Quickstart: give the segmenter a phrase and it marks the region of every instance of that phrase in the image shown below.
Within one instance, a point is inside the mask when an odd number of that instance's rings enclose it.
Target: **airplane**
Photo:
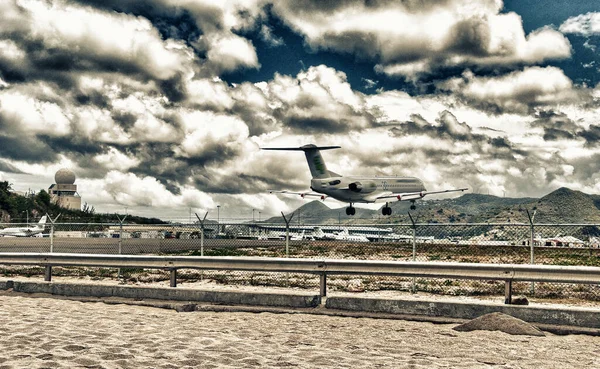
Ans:
[[[319,197],[322,201],[329,197],[350,204],[346,209],[346,215],[355,215],[356,211],[352,204],[359,203],[386,203],[382,208],[382,214],[387,217],[393,213],[389,203],[396,201],[411,201],[411,210],[416,209],[415,200],[423,198],[427,195],[463,191],[469,190],[464,188],[435,191],[427,191],[422,181],[414,177],[388,176],[383,177],[363,176],[343,176],[328,170],[321,154],[321,150],[328,150],[342,148],[338,146],[317,146],[312,143],[299,147],[261,148],[263,150],[294,151],[304,151],[312,177],[310,188],[314,192],[298,192],[269,190],[270,193],[294,194],[303,197],[312,196]]]
[[[305,230],[304,230],[300,233],[295,235],[291,235],[290,238],[291,241],[314,240],[314,237],[309,235],[307,235],[305,234]]]
[[[336,240],[344,241],[361,242],[370,242],[370,241],[367,237],[363,235],[359,235],[351,234],[349,233],[348,229],[345,228],[333,237]]]
[[[315,227],[313,230],[313,237],[318,240],[335,240],[336,233],[327,233],[323,231],[320,227]]]
[[[31,237],[40,234],[44,231],[47,218],[47,216],[43,216],[40,220],[37,225],[30,227],[17,227],[7,228],[0,230],[0,236],[7,237]]]

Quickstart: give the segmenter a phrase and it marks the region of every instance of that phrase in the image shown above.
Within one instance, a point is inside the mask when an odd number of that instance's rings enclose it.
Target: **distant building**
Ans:
[[[81,210],[81,198],[77,191],[77,187],[74,183],[76,179],[75,174],[69,169],[64,168],[57,171],[55,175],[55,183],[50,186],[48,191],[51,198],[51,201],[64,208],[76,210]]]

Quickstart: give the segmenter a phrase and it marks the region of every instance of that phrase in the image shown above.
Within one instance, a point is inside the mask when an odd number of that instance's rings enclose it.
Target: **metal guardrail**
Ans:
[[[539,265],[493,264],[442,262],[425,262],[365,260],[280,258],[248,257],[212,257],[125,255],[75,254],[65,253],[0,253],[0,264],[17,265],[40,265],[46,268],[45,281],[51,281],[52,266],[111,267],[121,268],[125,267],[140,268],[165,269],[171,271],[171,287],[176,287],[177,269],[233,270],[246,271],[304,273],[321,275],[320,288],[321,296],[326,296],[326,275],[383,275],[390,276],[493,280],[505,280],[505,303],[510,304],[512,299],[512,283],[517,281],[530,282],[543,282],[585,284],[600,284],[600,267]]]

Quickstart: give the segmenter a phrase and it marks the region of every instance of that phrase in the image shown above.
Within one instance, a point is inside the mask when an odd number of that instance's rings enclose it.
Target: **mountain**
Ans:
[[[448,199],[432,199],[424,201],[417,201],[417,210],[410,211],[410,202],[395,202],[390,204],[393,210],[391,218],[382,216],[380,210],[358,209],[354,217],[346,216],[344,208],[331,209],[318,200],[307,203],[295,210],[292,223],[300,222],[304,223],[325,224],[349,223],[353,224],[370,223],[410,223],[408,212],[419,222],[436,223],[473,223],[490,222],[494,223],[517,222],[528,223],[527,210],[531,215],[535,211],[534,222],[539,223],[600,223],[600,195],[592,195],[562,187],[539,199],[526,197],[522,198],[510,198],[468,193],[456,198]],[[274,217],[265,221],[283,223],[282,217]]]
[[[373,218],[378,212],[368,209],[356,208],[356,214],[352,217],[345,215],[345,208],[332,209],[327,206],[320,200],[315,200],[304,204],[292,212],[286,214],[286,218],[289,220],[293,212],[294,213],[291,223],[295,224],[299,223],[328,224],[346,223],[353,220],[365,223],[368,219],[372,224]],[[267,223],[284,223],[282,216],[277,216],[264,221]]]
[[[534,219],[536,223],[600,223],[600,196],[596,195],[592,195],[562,187],[539,199],[512,206],[502,211],[495,217],[495,221],[505,221],[509,219],[513,222],[528,222],[528,218],[525,209],[528,209],[532,214],[535,209],[536,214]]]

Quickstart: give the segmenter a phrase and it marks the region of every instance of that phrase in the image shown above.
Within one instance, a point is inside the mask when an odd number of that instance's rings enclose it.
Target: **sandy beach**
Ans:
[[[172,310],[126,305],[113,305],[7,294],[0,297],[0,368],[184,368],[294,367],[299,368],[330,367],[363,368],[369,367],[412,368],[563,368],[600,367],[600,338],[581,335],[557,336],[549,334],[545,337],[512,336],[501,332],[455,332],[452,325],[365,318],[347,318],[298,314],[193,312],[181,313]]]

